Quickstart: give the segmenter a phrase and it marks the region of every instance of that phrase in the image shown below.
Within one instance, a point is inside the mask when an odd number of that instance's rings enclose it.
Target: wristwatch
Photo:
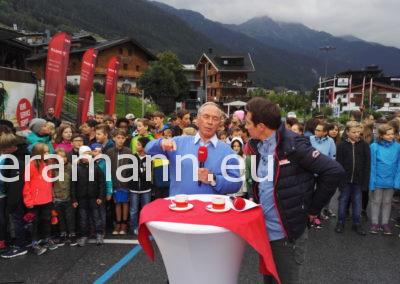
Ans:
[[[213,178],[212,181],[210,183],[211,186],[214,187],[216,186],[216,176],[214,173],[212,174]]]

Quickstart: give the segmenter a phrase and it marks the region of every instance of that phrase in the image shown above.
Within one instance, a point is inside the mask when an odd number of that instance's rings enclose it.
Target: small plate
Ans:
[[[231,209],[229,205],[227,204],[225,204],[225,208],[223,209],[214,209],[212,206],[212,204],[210,204],[205,207],[207,211],[213,212],[216,213],[220,213],[227,212]]]
[[[189,203],[187,207],[178,207],[174,204],[170,204],[169,207],[170,210],[181,212],[187,211],[192,209],[194,206],[193,204]]]

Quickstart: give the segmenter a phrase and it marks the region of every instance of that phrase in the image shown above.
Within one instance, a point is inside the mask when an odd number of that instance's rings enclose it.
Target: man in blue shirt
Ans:
[[[145,148],[146,154],[153,155],[161,154],[167,157],[169,161],[170,193],[170,197],[179,194],[222,194],[235,193],[240,189],[242,182],[240,178],[239,162],[231,148],[225,143],[221,143],[217,138],[216,133],[221,122],[223,114],[221,109],[214,103],[209,102],[201,106],[198,112],[198,126],[199,130],[196,136],[180,136],[169,139],[165,139],[161,138],[150,142]],[[208,157],[204,164],[204,167],[198,167],[197,155],[200,146],[206,146],[208,151]],[[198,181],[196,178],[196,168],[197,169]],[[228,159],[230,154],[232,158]],[[227,166],[224,170],[224,164]]]

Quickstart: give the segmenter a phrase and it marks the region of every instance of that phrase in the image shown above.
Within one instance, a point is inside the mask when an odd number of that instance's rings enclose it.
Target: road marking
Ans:
[[[104,243],[107,244],[126,244],[130,245],[135,244],[139,244],[138,240],[119,239],[118,239],[104,239]],[[95,244],[96,242],[96,240],[94,239],[90,239],[89,238],[88,243]]]
[[[110,278],[124,266],[132,259],[142,250],[140,245],[136,245],[132,250],[116,263],[107,271],[101,276],[96,280],[95,279],[94,284],[102,284],[109,280]]]

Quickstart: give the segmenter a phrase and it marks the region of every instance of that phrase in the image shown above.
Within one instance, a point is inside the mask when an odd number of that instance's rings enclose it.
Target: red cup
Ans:
[[[188,197],[185,195],[177,195],[176,197],[175,195],[174,203],[175,203],[177,208],[184,208],[188,207],[189,203],[188,201]]]
[[[212,200],[212,208],[216,210],[221,210],[225,209],[225,198],[221,197],[214,197]]]

